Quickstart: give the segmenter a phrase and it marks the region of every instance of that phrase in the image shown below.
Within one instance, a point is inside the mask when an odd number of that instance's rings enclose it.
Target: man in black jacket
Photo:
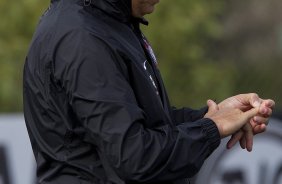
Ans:
[[[208,100],[209,109],[193,110],[189,108],[175,109],[170,106],[157,65],[157,61],[151,47],[139,28],[139,24],[148,24],[142,17],[146,14],[153,12],[156,0],[52,0],[49,8],[42,17],[33,38],[26,60],[24,71],[24,111],[27,127],[37,163],[38,184],[84,184],[167,183],[172,183],[177,180],[193,176],[200,168],[205,160],[218,146],[222,137],[233,135],[227,147],[231,147],[239,140],[242,147],[251,150],[253,133],[263,132],[274,105],[273,100],[262,100],[255,94],[247,94],[239,95],[229,98],[218,104]]]

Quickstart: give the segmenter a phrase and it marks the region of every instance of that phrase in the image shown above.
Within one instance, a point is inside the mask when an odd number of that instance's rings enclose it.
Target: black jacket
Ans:
[[[37,163],[37,175],[39,184],[89,184],[160,183],[170,183],[178,179],[193,176],[200,168],[205,160],[219,144],[220,138],[218,131],[214,123],[209,119],[202,119],[207,108],[198,111],[187,108],[179,109],[171,108],[153,54],[140,31],[139,26],[144,20],[131,18],[131,5],[130,0],[93,0],[89,5],[88,1],[76,0],[53,0],[50,7],[42,17],[33,38],[26,60],[24,71],[24,110],[27,127]]]

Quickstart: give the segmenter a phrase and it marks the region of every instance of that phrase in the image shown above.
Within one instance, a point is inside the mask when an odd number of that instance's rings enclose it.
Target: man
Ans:
[[[53,0],[48,10],[42,18],[34,35],[26,61],[24,71],[24,110],[26,122],[37,163],[38,184],[88,184],[163,183],[172,183],[177,180],[193,176],[200,168],[204,161],[218,146],[222,137],[233,135],[227,147],[231,147],[240,140],[242,148],[246,147],[251,150],[253,133],[263,132],[274,105],[273,100],[263,100],[254,94],[237,95],[217,104],[209,99],[208,103],[209,109],[193,110],[188,108],[178,109],[171,108],[160,74],[156,66],[157,61],[148,42],[139,29],[139,25],[148,23],[142,18],[145,14],[153,12],[157,0]]]

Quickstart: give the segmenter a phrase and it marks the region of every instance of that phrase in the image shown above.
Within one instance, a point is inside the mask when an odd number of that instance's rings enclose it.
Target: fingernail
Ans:
[[[262,114],[266,114],[267,113],[267,109],[263,108],[262,110]]]
[[[258,119],[255,115],[254,120],[256,123],[258,120]]]

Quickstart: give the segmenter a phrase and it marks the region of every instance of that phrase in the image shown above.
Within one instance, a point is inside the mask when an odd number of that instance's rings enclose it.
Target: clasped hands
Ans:
[[[265,131],[268,124],[269,119],[272,114],[273,109],[275,105],[274,101],[270,99],[265,100],[260,98],[257,94],[253,93],[247,94],[242,94],[231,97],[224,100],[218,104],[211,100],[206,101],[209,108],[208,112],[205,114],[204,118],[209,118],[214,121],[219,131],[221,138],[223,138],[231,135],[231,137],[227,144],[227,148],[230,149],[239,141],[242,149],[247,149],[249,152],[252,151],[253,143],[253,135],[261,133]]]

